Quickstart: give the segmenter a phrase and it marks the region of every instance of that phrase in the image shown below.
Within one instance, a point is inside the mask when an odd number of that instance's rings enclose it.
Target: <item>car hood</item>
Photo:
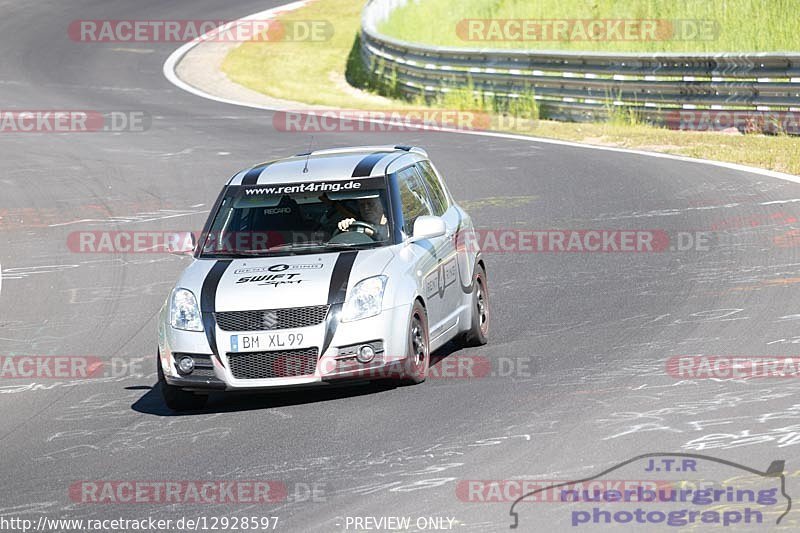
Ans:
[[[239,311],[311,306],[344,302],[346,291],[362,279],[382,273],[394,255],[390,247],[376,249],[263,258],[224,260],[199,259],[187,268],[177,286],[190,287],[198,298],[202,311]]]

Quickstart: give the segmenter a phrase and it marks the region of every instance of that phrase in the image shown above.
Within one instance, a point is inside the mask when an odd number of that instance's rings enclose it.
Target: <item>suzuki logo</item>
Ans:
[[[278,319],[276,313],[273,311],[264,311],[262,318],[262,325],[266,331],[267,330],[274,329],[278,324]]]

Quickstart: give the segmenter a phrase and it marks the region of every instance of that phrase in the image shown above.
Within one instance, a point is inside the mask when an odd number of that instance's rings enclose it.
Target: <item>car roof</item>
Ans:
[[[384,175],[399,162],[410,164],[428,157],[425,151],[417,147],[397,145],[367,146],[327,149],[310,152],[262,163],[241,171],[231,178],[228,185],[251,185],[327,181]]]

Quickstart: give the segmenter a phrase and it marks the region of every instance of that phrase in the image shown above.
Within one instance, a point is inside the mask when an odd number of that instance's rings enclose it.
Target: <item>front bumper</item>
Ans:
[[[230,358],[245,354],[252,360],[263,356],[268,359],[278,352],[273,350],[255,353],[238,351],[232,341],[232,336],[267,335],[285,330],[246,332],[223,331],[215,324],[216,356],[213,352],[206,333],[175,330],[164,320],[163,312],[159,324],[159,344],[162,368],[167,383],[187,390],[204,391],[286,389],[352,381],[394,379],[402,377],[407,366],[407,331],[411,304],[382,310],[380,315],[352,322],[339,322],[334,306],[325,322],[313,326],[297,329],[307,341],[302,349],[316,349],[320,352],[312,371],[285,377],[249,378],[236,377]],[[180,375],[175,366],[175,354],[197,354],[209,359],[211,368],[201,376]],[[368,364],[359,363],[351,352],[340,348],[358,346],[367,343],[383,347]]]

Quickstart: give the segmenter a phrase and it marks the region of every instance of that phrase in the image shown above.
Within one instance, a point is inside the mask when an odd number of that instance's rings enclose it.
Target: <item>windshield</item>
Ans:
[[[201,257],[245,257],[312,252],[327,249],[360,248],[390,245],[392,231],[386,180],[382,177],[340,181],[295,183],[264,186],[232,186],[228,188],[209,230],[202,243]]]

